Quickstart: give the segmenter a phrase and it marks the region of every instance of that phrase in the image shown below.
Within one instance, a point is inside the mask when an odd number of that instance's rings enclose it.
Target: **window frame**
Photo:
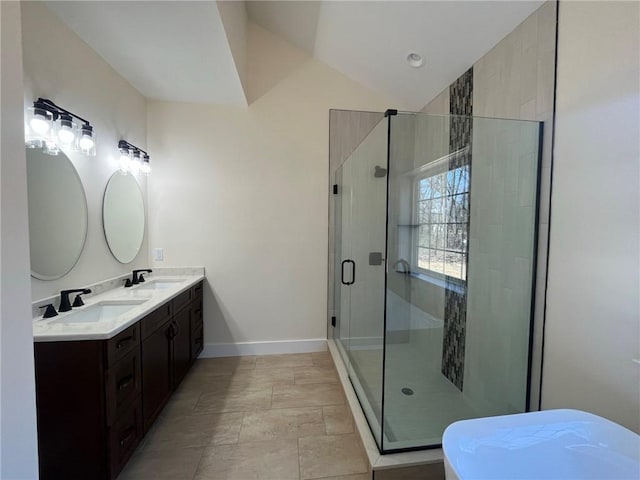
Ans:
[[[461,278],[449,275],[443,272],[423,268],[419,266],[419,245],[420,227],[423,225],[435,225],[431,223],[421,223],[419,208],[421,200],[420,197],[420,184],[422,180],[436,176],[460,168],[468,165],[460,165],[454,169],[450,169],[448,165],[440,165],[439,168],[432,168],[424,170],[414,176],[412,183],[412,207],[413,231],[411,237],[411,271],[416,273],[420,276],[424,276],[443,281],[451,281],[463,286],[466,285],[466,278]],[[430,199],[439,198],[448,198],[466,194],[468,196],[470,193],[470,185],[467,185],[466,190],[452,195],[445,194],[440,197],[430,197]],[[467,249],[463,252],[454,252],[463,255],[463,260],[467,265],[468,257],[468,215],[467,218]],[[459,222],[443,222],[442,225],[445,225],[445,239],[447,226],[450,225],[462,224]],[[443,248],[428,248],[431,250],[436,250],[444,252],[449,251]],[[465,272],[468,270],[465,265]]]

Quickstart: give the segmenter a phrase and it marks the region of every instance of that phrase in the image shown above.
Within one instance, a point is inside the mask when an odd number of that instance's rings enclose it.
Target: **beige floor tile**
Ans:
[[[373,480],[373,477],[371,472],[368,473],[351,475],[341,476],[326,477],[316,480]]]
[[[195,477],[195,480],[299,480],[298,449],[296,440],[282,440],[277,441],[249,443],[211,447],[205,449]]]
[[[333,383],[337,385],[338,381],[337,373],[333,367],[327,366],[313,366],[311,367],[294,367],[295,380],[295,384]]]
[[[239,442],[255,442],[282,439],[295,439],[299,437],[326,434],[321,407],[306,407],[308,408],[275,409],[259,412],[245,413],[240,434]]]
[[[354,434],[349,435],[304,437],[298,439],[301,477],[303,480],[327,477],[365,473],[369,472],[368,462],[362,449],[358,435]]]
[[[333,367],[334,365],[331,355],[327,350],[323,352],[316,352],[312,353],[312,361],[314,366],[329,366]]]
[[[229,385],[232,378],[231,374],[218,375],[214,376],[195,373],[190,372],[184,379],[176,390],[176,393],[198,393],[198,394],[206,392],[214,391]]]
[[[308,366],[313,366],[312,354],[308,353],[303,354],[294,354],[272,355],[259,356],[256,360],[256,368],[272,368],[285,367]]]
[[[336,405],[344,403],[344,397],[340,386],[336,384],[310,384],[306,385],[275,385],[273,388],[273,395],[272,408],[287,408],[311,406]]]
[[[176,391],[169,400],[160,414],[161,418],[179,416],[194,414],[194,408],[199,398],[201,393],[196,391]]]
[[[352,415],[348,405],[344,405],[328,406],[322,407],[324,420],[327,434],[332,435],[354,433],[354,423]]]
[[[197,359],[190,371],[199,374],[213,375],[228,374],[238,371],[250,370],[256,367],[256,356],[244,356],[242,357],[229,357],[211,358]]]
[[[118,476],[118,480],[144,480],[148,479],[187,480],[192,480],[197,468],[203,452],[204,448],[186,448],[170,451],[155,451],[139,450],[129,461],[123,472]]]
[[[148,434],[143,447],[144,450],[169,450],[192,447],[203,447],[209,445],[228,444],[237,443],[244,413],[223,413],[225,414],[186,416],[174,416],[160,418]]]
[[[203,393],[194,408],[194,412],[198,414],[209,413],[236,412],[246,412],[260,410],[271,409],[272,387],[265,387],[237,386],[237,387],[220,390],[215,392]]]
[[[257,387],[264,386],[270,386],[278,384],[294,384],[294,370],[291,366],[286,368],[280,368],[258,369],[243,371],[239,371],[233,374],[230,379],[229,384],[231,387],[248,385]]]

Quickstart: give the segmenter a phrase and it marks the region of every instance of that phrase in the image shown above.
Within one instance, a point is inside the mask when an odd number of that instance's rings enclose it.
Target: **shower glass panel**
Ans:
[[[339,303],[338,323],[339,337],[338,342],[354,388],[360,399],[375,438],[381,446],[382,404],[383,383],[382,378],[385,303],[386,209],[387,180],[386,182],[388,122],[380,122],[356,148],[345,163],[338,169],[336,179],[340,194],[336,204],[336,233],[342,240],[336,243],[336,256],[335,271],[337,276],[335,297]]]
[[[454,421],[464,419],[528,411],[532,306],[537,226],[541,123],[464,116],[397,113],[384,118],[370,131],[336,171],[335,220],[334,311],[338,320],[333,334],[365,415],[382,453],[439,447],[444,429]]]

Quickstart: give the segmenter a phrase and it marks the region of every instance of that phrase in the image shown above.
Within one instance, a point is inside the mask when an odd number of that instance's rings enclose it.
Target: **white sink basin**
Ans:
[[[184,280],[168,280],[170,279],[164,280],[159,279],[157,280],[150,280],[138,286],[135,290],[162,290],[174,287],[175,286],[180,283],[183,283]]]
[[[89,306],[84,309],[68,314],[61,318],[53,320],[49,323],[66,323],[70,324],[85,323],[94,323],[112,320],[145,302],[147,300],[127,300],[125,301],[105,301]]]

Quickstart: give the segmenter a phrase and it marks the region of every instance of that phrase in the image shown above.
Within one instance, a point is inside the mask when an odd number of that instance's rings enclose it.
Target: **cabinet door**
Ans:
[[[173,321],[175,328],[175,335],[172,342],[173,364],[173,386],[175,389],[184,377],[190,365],[191,357],[191,341],[190,316],[191,312],[190,308],[184,308],[174,316]]]
[[[142,375],[144,432],[146,432],[160,412],[167,400],[171,390],[170,370],[171,366],[170,343],[173,330],[171,321],[167,321],[164,325],[144,340],[141,347],[142,353]]]

